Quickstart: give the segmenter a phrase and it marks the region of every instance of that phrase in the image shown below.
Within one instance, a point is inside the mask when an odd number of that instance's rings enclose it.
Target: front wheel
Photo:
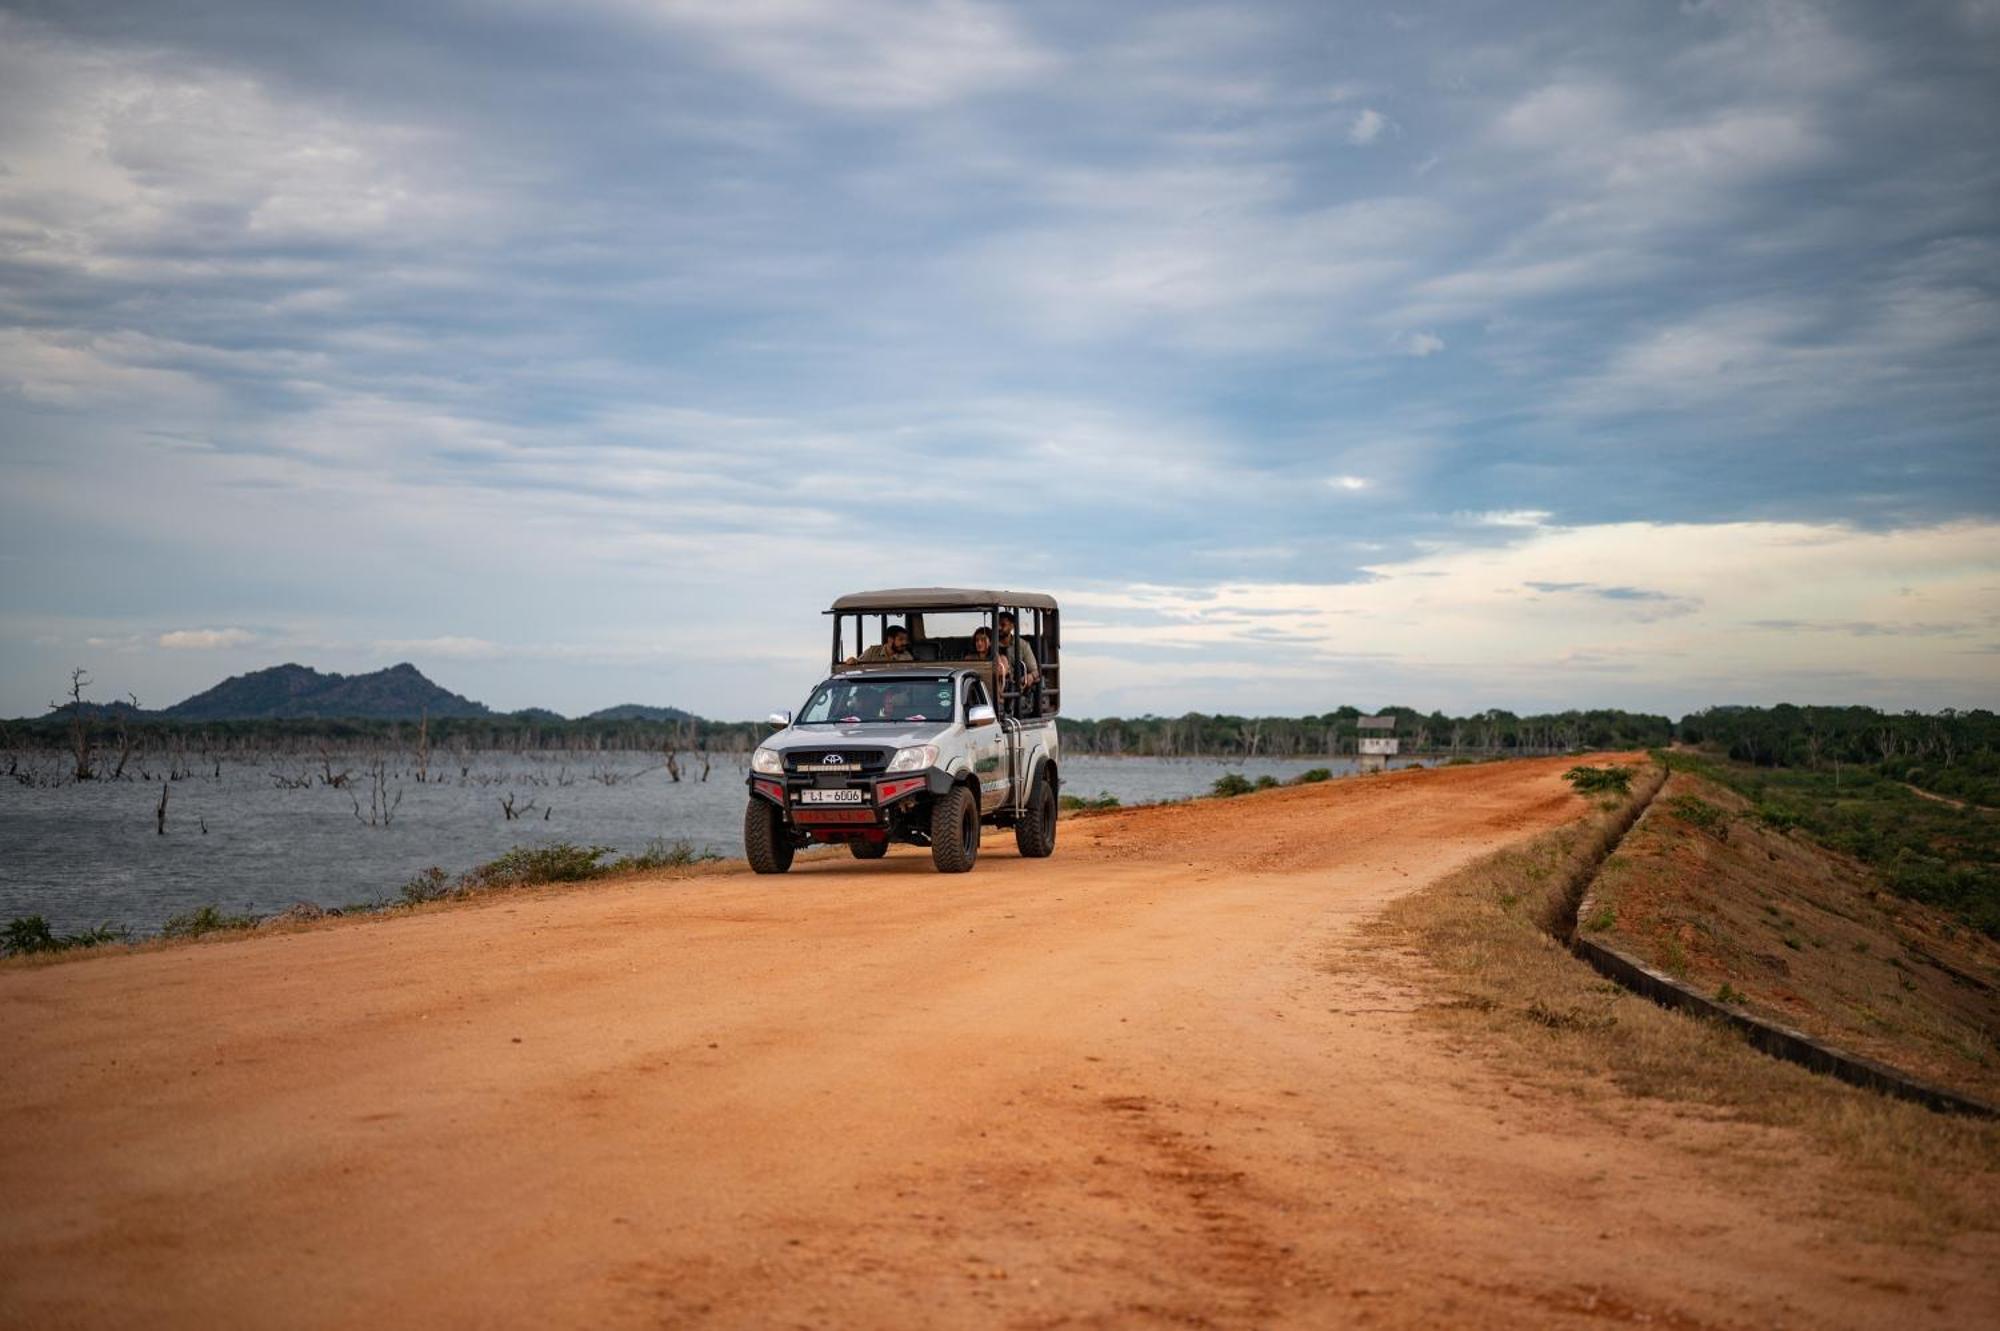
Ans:
[[[788,871],[793,862],[795,848],[785,827],[782,811],[760,799],[752,798],[747,803],[744,825],[744,841],[746,857],[754,872],[760,874],[779,874]]]
[[[980,833],[978,807],[971,791],[966,786],[956,786],[933,803],[931,825],[931,841],[934,864],[940,873],[963,873],[972,869],[977,857]]]
[[[1052,854],[1056,843],[1058,802],[1055,791],[1045,771],[1036,778],[1025,810],[1014,826],[1018,851],[1025,858],[1043,858]]]

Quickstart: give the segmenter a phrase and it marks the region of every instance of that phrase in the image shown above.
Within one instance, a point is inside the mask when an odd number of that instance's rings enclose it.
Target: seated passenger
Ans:
[[[884,662],[907,662],[913,659],[909,651],[910,636],[905,626],[895,625],[886,629],[884,643],[864,650],[859,656],[849,656],[844,663],[850,666],[861,663]]]
[[[972,636],[970,660],[987,661],[992,657],[992,638],[990,630],[983,626],[977,628]]]
[[[1033,650],[1016,632],[1016,618],[1013,613],[1002,611],[997,620],[1000,652],[999,675],[1003,683],[1003,692],[1010,681],[1014,689],[1024,694],[1040,680],[1039,665]]]

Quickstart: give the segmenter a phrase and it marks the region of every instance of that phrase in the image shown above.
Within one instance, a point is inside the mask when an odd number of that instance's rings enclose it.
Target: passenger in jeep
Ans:
[[[865,650],[858,656],[847,657],[845,664],[850,665],[875,662],[906,662],[914,660],[909,650],[910,636],[907,628],[901,625],[892,625],[886,631],[883,643]]]
[[[1016,632],[1016,619],[1012,612],[1002,611],[997,618],[1000,649],[999,674],[1003,683],[1011,681],[1024,696],[1040,679],[1039,665],[1033,650]]]

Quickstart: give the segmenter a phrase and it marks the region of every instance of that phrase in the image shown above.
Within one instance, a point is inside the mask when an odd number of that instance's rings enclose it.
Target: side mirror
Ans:
[[[966,724],[973,727],[988,725],[995,723],[997,719],[997,713],[991,705],[979,704],[968,708],[966,712]]]
[[[781,730],[791,726],[794,714],[788,710],[772,712],[767,718],[768,722],[774,730]]]

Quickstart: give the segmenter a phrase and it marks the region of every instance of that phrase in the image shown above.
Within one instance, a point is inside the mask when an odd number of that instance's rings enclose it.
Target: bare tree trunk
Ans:
[[[166,814],[170,785],[163,781],[160,799],[156,809],[156,834],[164,836]]]

